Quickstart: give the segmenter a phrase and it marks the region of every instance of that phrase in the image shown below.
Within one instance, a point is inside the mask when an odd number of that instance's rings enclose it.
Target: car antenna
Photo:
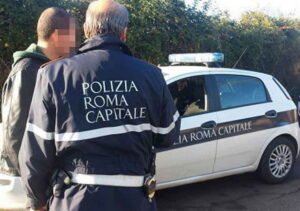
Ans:
[[[245,54],[248,49],[248,47],[246,47],[241,55],[237,61],[232,68],[236,68],[236,67],[242,58],[244,54]]]

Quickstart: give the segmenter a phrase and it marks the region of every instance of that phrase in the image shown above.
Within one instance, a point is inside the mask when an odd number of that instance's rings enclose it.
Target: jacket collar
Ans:
[[[88,51],[99,49],[115,49],[121,51],[126,54],[132,56],[132,55],[127,45],[121,41],[118,37],[112,34],[108,33],[106,34],[95,36],[86,40],[85,41],[80,47],[77,53],[79,54],[84,53]]]

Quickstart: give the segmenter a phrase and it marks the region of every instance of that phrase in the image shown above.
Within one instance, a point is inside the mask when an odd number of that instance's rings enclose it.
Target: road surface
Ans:
[[[290,178],[285,183],[274,185],[268,185],[259,180],[254,173],[247,174],[228,177],[179,187],[158,191],[156,197],[159,211],[246,211],[300,211],[300,160],[298,159],[294,170]]]

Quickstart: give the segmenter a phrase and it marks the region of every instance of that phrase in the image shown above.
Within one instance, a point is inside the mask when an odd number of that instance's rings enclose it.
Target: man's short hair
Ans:
[[[84,30],[86,38],[90,38],[96,35],[99,35],[107,33],[111,33],[119,37],[120,37],[122,33],[128,25],[129,20],[129,16],[128,11],[125,6],[113,0],[99,0],[91,3],[90,4],[86,13],[86,19],[84,25]],[[102,2],[106,2],[106,8],[99,8],[99,6]]]
[[[41,40],[47,41],[50,37],[53,32],[58,29],[64,29],[68,30],[70,28],[70,24],[71,16],[64,10],[59,8],[53,7],[52,7],[43,11],[38,21],[37,27],[37,31],[38,39]]]

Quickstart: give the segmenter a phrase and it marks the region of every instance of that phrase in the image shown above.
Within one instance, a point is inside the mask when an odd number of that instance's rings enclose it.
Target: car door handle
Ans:
[[[204,129],[211,129],[216,127],[217,125],[218,124],[214,121],[208,121],[210,122],[206,122],[201,125],[201,128]]]
[[[271,110],[267,112],[266,111],[265,116],[268,118],[276,118],[277,116],[277,112],[275,110]]]

